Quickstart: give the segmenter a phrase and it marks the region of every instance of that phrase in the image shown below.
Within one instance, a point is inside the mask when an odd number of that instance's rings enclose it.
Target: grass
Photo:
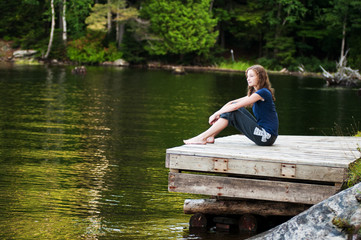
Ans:
[[[353,186],[360,182],[361,182],[361,157],[349,165],[348,172],[348,177],[346,183],[346,187],[348,188]],[[361,131],[357,131],[355,137],[361,137]],[[361,154],[361,146],[358,146],[357,149]]]
[[[220,68],[229,69],[237,70],[241,71],[245,71],[250,67],[254,65],[255,64],[249,61],[242,61],[236,62],[224,61],[226,62],[221,62],[218,67]]]
[[[346,183],[346,188],[352,187],[353,186],[360,182],[361,182],[361,157],[354,162],[349,165],[348,173],[348,177]]]
[[[42,64],[38,61],[31,58],[32,59],[27,59],[23,58],[25,59],[17,59],[15,60],[15,64],[24,65],[40,65]]]

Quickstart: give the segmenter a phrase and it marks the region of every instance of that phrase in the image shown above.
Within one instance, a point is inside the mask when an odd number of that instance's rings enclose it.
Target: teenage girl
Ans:
[[[278,128],[279,124],[278,117],[274,103],[275,99],[273,90],[267,73],[263,67],[259,65],[254,65],[246,70],[246,74],[248,85],[248,91],[247,96],[231,101],[226,104],[219,110],[209,117],[209,123],[211,126],[208,130],[190,139],[184,141],[185,144],[199,144],[214,143],[214,137],[229,125],[233,126],[255,143],[255,144],[263,146],[269,146],[274,143],[278,135]],[[255,117],[244,107],[251,106]]]

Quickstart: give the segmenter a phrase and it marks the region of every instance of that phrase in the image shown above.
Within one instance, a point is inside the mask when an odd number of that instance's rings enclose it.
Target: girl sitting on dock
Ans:
[[[274,102],[274,93],[267,73],[263,67],[259,65],[250,66],[246,71],[246,75],[248,84],[248,91],[247,96],[228,102],[219,110],[209,117],[209,123],[211,126],[208,130],[190,139],[184,141],[185,144],[199,144],[214,143],[214,137],[229,125],[233,126],[246,136],[256,144],[262,146],[269,146],[274,143],[278,135],[278,117]],[[244,107],[251,106],[255,117]]]

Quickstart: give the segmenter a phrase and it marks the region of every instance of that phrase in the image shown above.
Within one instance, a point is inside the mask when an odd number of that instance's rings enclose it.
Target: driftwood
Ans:
[[[336,67],[337,69],[336,73],[332,74],[327,71],[321,66],[320,67],[323,71],[323,75],[326,81],[329,86],[333,85],[342,86],[349,86],[354,87],[358,85],[361,81],[361,76],[358,70],[354,70],[349,67],[347,67],[347,62],[346,58],[348,51],[347,51],[345,55],[340,57],[340,59],[338,63],[336,63]]]

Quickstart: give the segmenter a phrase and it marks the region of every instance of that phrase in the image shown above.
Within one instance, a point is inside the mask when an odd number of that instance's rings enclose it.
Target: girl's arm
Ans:
[[[230,101],[223,106],[224,107],[229,105],[232,104],[236,103],[242,100],[243,99],[244,99],[248,96],[246,96],[244,97]]]
[[[263,99],[259,94],[255,93],[254,92],[251,96],[247,96],[231,101],[226,104],[220,109],[212,115],[209,118],[209,124],[213,125],[212,124],[217,121],[222,113],[231,112],[243,107],[250,105],[262,99]]]

